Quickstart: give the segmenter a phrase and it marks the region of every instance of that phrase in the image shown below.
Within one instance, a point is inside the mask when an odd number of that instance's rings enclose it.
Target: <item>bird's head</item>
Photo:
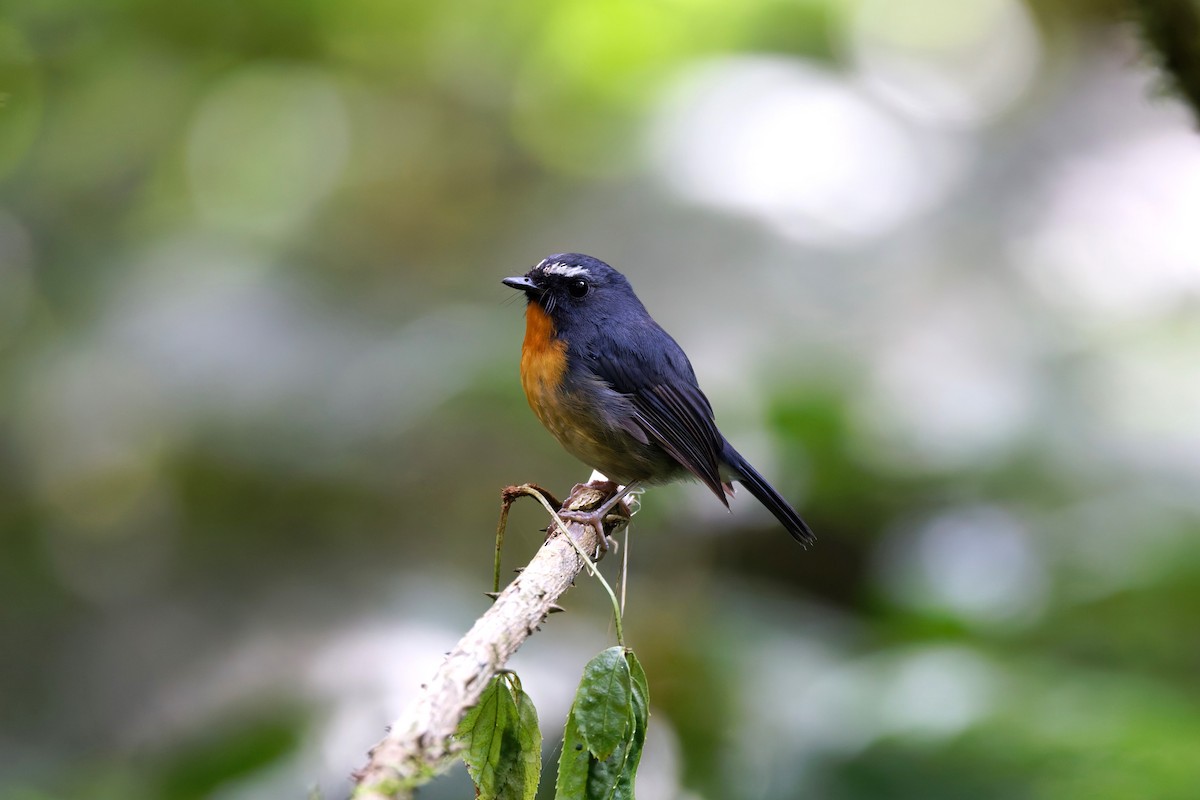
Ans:
[[[610,317],[632,299],[637,308],[641,306],[624,276],[614,268],[594,257],[577,253],[565,253],[548,256],[522,276],[505,278],[502,282],[509,287],[525,292],[529,304],[536,304],[557,323],[563,323],[584,315],[595,317]]]

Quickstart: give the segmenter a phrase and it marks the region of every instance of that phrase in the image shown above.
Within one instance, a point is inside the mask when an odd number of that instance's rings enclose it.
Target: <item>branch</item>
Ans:
[[[355,774],[355,800],[408,800],[415,788],[443,769],[457,752],[451,740],[465,711],[476,703],[491,677],[496,674],[529,636],[536,631],[586,565],[578,550],[556,524],[551,524],[545,544],[446,657],[431,680],[390,728],[387,736],[370,751],[368,763]],[[565,510],[589,510],[599,506],[611,493],[609,484],[578,486],[561,508]],[[598,553],[601,541],[593,529],[573,522],[567,524],[568,534],[578,542],[584,552]],[[526,485],[505,490],[503,515],[513,500],[523,494],[546,493]]]

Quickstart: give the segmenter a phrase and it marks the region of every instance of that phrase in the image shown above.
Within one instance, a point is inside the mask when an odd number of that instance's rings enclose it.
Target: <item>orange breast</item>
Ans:
[[[594,469],[599,469],[610,479],[625,483],[655,474],[655,465],[646,463],[646,457],[639,458],[637,453],[631,454],[600,426],[594,409],[589,407],[587,393],[578,389],[570,394],[562,386],[567,368],[567,341],[556,337],[556,329],[552,319],[536,304],[529,304],[526,311],[526,333],[522,349],[521,370],[522,383],[528,402],[539,419],[567,451]]]
[[[566,368],[566,357],[567,343],[555,337],[556,331],[553,321],[538,304],[530,303],[526,310],[526,331],[522,349],[521,368],[522,383],[528,402],[541,421],[558,436],[557,425],[561,400],[559,390]]]

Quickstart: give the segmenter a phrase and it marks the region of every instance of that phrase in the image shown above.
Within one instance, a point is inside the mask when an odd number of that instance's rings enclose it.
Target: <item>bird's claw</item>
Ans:
[[[628,524],[630,517],[615,509],[602,517],[599,510],[588,511],[568,510],[559,512],[559,516],[564,520],[578,523],[587,527],[591,527],[598,533],[599,543],[593,558],[597,560],[603,555],[615,549],[617,545],[616,541],[606,533],[604,523],[608,519],[616,519],[618,524]]]

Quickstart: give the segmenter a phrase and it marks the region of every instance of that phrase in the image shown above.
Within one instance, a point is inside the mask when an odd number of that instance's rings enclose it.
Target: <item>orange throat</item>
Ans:
[[[553,320],[537,303],[530,303],[526,310],[526,332],[522,347],[521,370],[522,385],[530,405],[539,418],[545,423],[557,401],[557,394],[566,369],[566,357],[567,343],[555,336],[556,330]]]

